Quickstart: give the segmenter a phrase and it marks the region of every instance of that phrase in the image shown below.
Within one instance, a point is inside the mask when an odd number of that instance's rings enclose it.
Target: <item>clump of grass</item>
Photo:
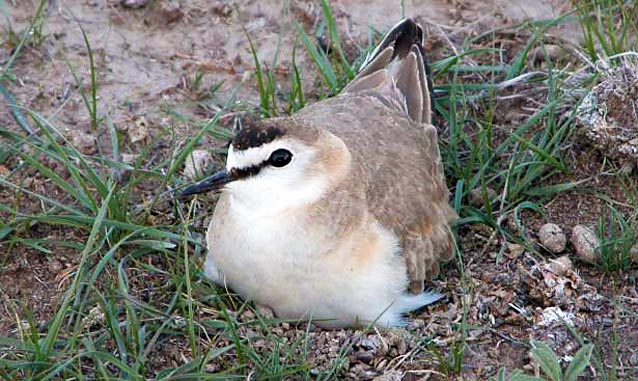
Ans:
[[[322,0],[321,4],[322,8],[323,18],[316,32],[315,40],[323,40],[323,44],[316,44],[303,29],[300,24],[295,24],[297,33],[300,37],[301,41],[328,87],[328,95],[333,95],[338,93],[354,76],[357,68],[348,60],[343,49],[335,20],[333,16],[331,8],[327,0]],[[336,52],[336,55],[331,53]]]
[[[538,35],[542,31],[536,31],[529,38],[529,43],[509,61],[496,64],[476,64],[469,66],[451,63],[449,59],[460,60],[489,54],[494,55],[492,50],[468,50],[450,58],[432,64],[433,69],[440,76],[447,74],[450,79],[450,84],[434,87],[446,94],[436,99],[436,108],[447,124],[447,135],[439,141],[448,179],[454,186],[454,204],[461,216],[459,225],[479,223],[492,227],[503,242],[514,241],[527,243],[527,235],[522,227],[513,232],[502,223],[508,219],[519,221],[519,216],[523,210],[528,209],[542,213],[544,202],[559,193],[575,188],[578,184],[574,182],[545,186],[545,180],[558,173],[568,174],[569,170],[562,158],[562,153],[573,128],[575,112],[563,116],[564,102],[560,89],[565,76],[554,69],[550,60],[542,71],[527,67],[529,50],[536,46],[544,46],[538,40]],[[498,97],[507,97],[511,89],[529,87],[531,82],[542,89],[543,98],[536,98],[537,109],[515,126],[500,126],[498,104],[492,100]],[[486,201],[479,208],[469,203],[470,192],[479,190]],[[481,77],[481,82],[467,84],[464,79],[468,76]],[[488,189],[494,190],[497,197],[490,199]],[[524,73],[532,70],[536,72],[534,76]],[[514,99],[523,97],[512,95]]]
[[[141,166],[152,147],[146,147],[135,165],[126,164],[102,153],[97,156],[88,156],[77,150],[45,116],[16,106],[21,115],[27,114],[35,128],[26,135],[0,127],[1,149],[12,157],[10,173],[0,177],[0,185],[16,192],[14,203],[0,203],[3,221],[0,225],[0,240],[9,247],[28,246],[45,255],[55,254],[51,247],[78,248],[78,244],[61,236],[58,241],[31,238],[29,231],[33,225],[62,226],[89,234],[81,246],[77,266],[70,276],[69,283],[51,319],[43,327],[35,322],[29,309],[21,303],[11,302],[16,317],[17,337],[0,337],[3,355],[0,361],[0,371],[5,379],[95,378],[146,379],[148,362],[159,350],[165,337],[180,335],[188,338],[192,359],[177,369],[165,369],[158,379],[169,379],[180,376],[202,379],[228,379],[233,373],[206,374],[201,372],[207,362],[216,360],[228,350],[201,350],[199,339],[206,334],[194,319],[195,301],[193,294],[217,295],[209,286],[192,285],[190,276],[196,271],[189,259],[193,247],[200,253],[199,241],[185,231],[186,221],[174,208],[174,225],[153,226],[143,217],[148,210],[138,208],[132,201],[132,193],[140,182],[149,181],[160,183],[160,189],[170,189],[181,182],[174,177],[193,149],[206,134],[227,135],[218,126],[219,115],[204,124],[199,133],[187,141],[178,154],[154,166]],[[90,58],[91,79],[89,98],[82,93],[94,131],[105,130],[110,137],[112,151],[116,152],[120,147],[119,137],[109,119],[98,117],[98,79],[95,66]],[[172,284],[157,300],[144,301],[129,276],[138,268],[146,269],[157,280],[164,279]],[[20,177],[25,171],[34,172],[52,188],[59,190],[62,197],[55,197],[56,192],[39,193],[20,184]],[[162,258],[169,263],[168,269],[148,265],[151,258]],[[26,212],[22,205],[34,202],[41,204],[41,211]],[[121,171],[130,173],[125,182],[115,174]],[[160,198],[171,194],[158,192],[149,208]],[[92,52],[87,34],[82,31],[91,58]],[[53,164],[65,170],[53,170]]]
[[[615,0],[580,0],[575,2],[577,12],[583,32],[584,40],[584,48],[592,61],[597,61],[601,55],[608,57],[625,52],[638,50],[638,27],[635,22],[638,15],[638,5],[635,1]]]
[[[590,363],[592,354],[594,348],[593,344],[586,344],[581,347],[573,357],[565,369],[560,366],[560,357],[546,344],[540,341],[532,340],[530,343],[532,348],[530,352],[531,356],[539,366],[546,378],[533,377],[526,375],[521,370],[515,370],[508,374],[503,367],[496,376],[490,378],[490,381],[541,381],[545,380],[556,381],[576,381]]]
[[[293,48],[291,54],[291,63],[289,67],[290,79],[289,88],[287,92],[282,90],[275,77],[275,70],[278,64],[281,40],[281,34],[277,44],[277,48],[274,57],[267,70],[259,59],[257,51],[248,32],[244,31],[249,44],[255,68],[255,74],[257,87],[260,100],[260,113],[262,117],[273,117],[279,115],[281,111],[291,114],[302,108],[305,104],[304,90],[299,69],[296,63],[297,45],[296,40],[293,44]],[[289,14],[289,10],[287,6],[285,8],[285,15]],[[284,107],[278,107],[279,102],[285,105]]]
[[[606,212],[599,217],[598,226],[598,235],[601,241],[598,250],[603,270],[607,272],[626,271],[633,265],[638,264],[638,232],[635,226],[635,216],[631,219],[625,217],[624,215],[611,205],[607,205]]]
[[[179,227],[139,225],[135,220],[137,214],[128,197],[136,179],[127,184],[118,184],[112,176],[112,167],[158,179],[164,176],[159,169],[147,171],[108,159],[88,157],[77,150],[42,116],[29,110],[29,114],[37,124],[42,138],[29,139],[2,128],[0,134],[10,143],[2,143],[3,147],[24,161],[24,165],[19,165],[7,177],[0,177],[0,184],[25,196],[26,200],[18,195],[16,205],[0,204],[0,210],[7,217],[2,226],[2,241],[13,246],[19,244],[32,247],[47,255],[53,254],[45,246],[57,245],[73,247],[73,242],[38,241],[29,237],[29,229],[33,224],[60,226],[86,231],[88,237],[81,250],[80,259],[69,286],[53,317],[42,330],[27,318],[27,329],[20,332],[21,342],[2,338],[4,349],[12,354],[0,360],[0,367],[5,369],[9,378],[29,379],[36,377],[78,377],[85,373],[83,362],[93,361],[102,377],[127,378],[143,374],[144,352],[152,349],[165,328],[153,329],[155,341],[143,334],[149,328],[144,319],[156,319],[159,313],[167,325],[186,282],[183,273],[179,276],[174,300],[166,312],[158,311],[156,307],[138,301],[130,292],[128,273],[130,263],[140,264],[142,259],[154,255],[170,258],[177,246],[185,241],[191,245],[196,242],[181,233]],[[40,176],[62,191],[65,198],[59,199],[46,194],[40,194],[14,183],[12,179],[25,169],[38,172]],[[84,322],[94,308],[101,310],[105,317],[104,325],[96,331],[89,329]],[[43,205],[42,212],[26,213],[21,208],[22,202],[35,200]],[[52,161],[67,169],[65,173],[59,173],[49,168]],[[109,340],[118,345],[118,356],[110,355]],[[28,312],[17,310],[15,316],[29,316]],[[116,274],[115,279],[104,281],[106,274]],[[102,280],[100,291],[94,286],[98,280]],[[179,160],[172,164],[179,166]]]
[[[46,0],[40,0],[40,1],[34,15],[26,29],[22,32],[20,37],[12,28],[10,20],[4,9],[4,4],[0,4],[0,9],[7,20],[7,27],[6,31],[10,39],[9,43],[15,46],[12,54],[9,59],[2,68],[2,75],[0,75],[0,81],[8,78],[13,79],[14,77],[10,72],[14,65],[15,61],[21,53],[25,45],[29,44],[36,47],[40,45],[44,39],[43,28],[46,20],[45,13],[46,7],[48,3]]]
[[[42,29],[44,24],[45,16],[44,12],[47,4],[47,0],[41,0],[29,24],[19,37],[16,32],[12,29],[10,19],[5,8],[5,3],[0,3],[0,9],[7,20],[6,32],[9,38],[8,45],[15,45],[13,52],[2,68],[0,75],[0,94],[5,99],[13,117],[21,128],[28,134],[33,134],[33,130],[25,116],[14,98],[5,85],[6,81],[16,81],[16,76],[11,72],[16,60],[20,55],[25,45],[30,44],[37,47],[42,41]],[[0,150],[0,163],[4,162],[8,156],[8,152]]]
[[[547,378],[553,381],[576,381],[577,379],[589,364],[593,349],[593,345],[589,344],[583,345],[570,361],[566,369],[562,369],[558,356],[554,352],[548,345],[542,342],[533,340],[531,343],[532,347],[531,354],[536,361]]]

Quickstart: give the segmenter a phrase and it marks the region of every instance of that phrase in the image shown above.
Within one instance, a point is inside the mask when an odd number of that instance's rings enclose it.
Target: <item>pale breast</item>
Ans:
[[[313,229],[302,221],[297,220],[297,216],[283,213],[269,217],[256,218],[249,213],[239,213],[229,206],[229,197],[225,194],[220,200],[209,229],[208,240],[209,253],[216,265],[222,272],[228,286],[245,298],[258,301],[263,304],[271,306],[281,315],[291,315],[302,316],[309,309],[308,294],[328,294],[320,289],[322,285],[331,283],[318,265],[324,251],[330,248],[329,242],[324,241],[320,243],[319,230]]]
[[[208,234],[209,257],[223,274],[226,285],[243,297],[270,306],[280,318],[301,318],[311,311],[314,318],[327,319],[338,319],[351,322],[358,318],[372,321],[384,312],[399,296],[405,288],[405,266],[392,254],[396,249],[396,237],[375,224],[365,224],[351,233],[350,238],[334,236],[335,241],[331,241],[321,234],[322,226],[330,230],[333,226],[309,223],[293,216],[279,215],[275,218],[257,220],[249,214],[235,213],[229,205],[229,198],[225,195],[219,200]],[[386,318],[394,321],[401,314],[390,308]]]

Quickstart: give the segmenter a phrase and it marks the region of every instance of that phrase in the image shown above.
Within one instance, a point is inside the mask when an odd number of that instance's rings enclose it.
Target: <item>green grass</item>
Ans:
[[[340,379],[351,344],[344,344],[330,367],[317,371],[309,357],[311,331],[301,331],[293,338],[283,338],[275,332],[281,321],[265,319],[225,290],[214,287],[203,278],[199,263],[205,251],[194,223],[207,207],[196,200],[183,205],[173,198],[171,191],[185,184],[179,172],[195,148],[208,138],[227,139],[232,133],[219,124],[227,108],[208,120],[193,120],[167,105],[166,116],[198,128],[197,134],[178,144],[175,131],[167,131],[144,147],[135,163],[127,165],[118,158],[124,144],[99,97],[100,83],[89,35],[80,29],[88,55],[89,78],[83,78],[68,64],[95,133],[102,135],[107,143],[93,156],[78,151],[47,116],[20,106],[9,90],[24,45],[38,46],[46,36],[43,30],[45,1],[41,1],[29,27],[22,34],[0,78],[0,90],[21,130],[0,125],[0,162],[10,168],[0,185],[17,193],[14,199],[0,204],[0,243],[11,252],[27,248],[53,259],[59,250],[77,257],[64,283],[53,316],[42,324],[21,299],[6,302],[16,320],[17,331],[9,336],[0,336],[0,376],[4,379],[146,379],[159,352],[176,342],[174,351],[182,355],[177,366],[165,365],[154,378],[158,380],[208,379]],[[441,122],[441,149],[448,181],[453,191],[452,204],[461,216],[456,228],[460,231],[478,223],[490,227],[502,244],[498,249],[502,255],[507,242],[520,242],[533,253],[535,248],[521,222],[524,212],[544,213],[544,205],[556,195],[575,190],[581,184],[577,181],[551,182],[558,176],[569,179],[572,173],[565,154],[574,126],[575,101],[566,99],[562,90],[569,73],[550,59],[545,48],[549,27],[579,16],[586,41],[581,51],[592,60],[602,54],[609,56],[635,48],[635,7],[622,7],[622,1],[580,1],[575,12],[558,19],[513,26],[527,40],[508,55],[482,44],[500,31],[493,30],[463,41],[454,52],[431,64],[437,80],[435,106]],[[321,1],[322,20],[313,35],[296,23],[294,30],[298,42],[293,50],[288,81],[280,84],[275,74],[279,56],[264,66],[248,34],[260,97],[256,113],[264,117],[290,114],[300,109],[313,97],[333,96],[354,77],[359,64],[379,36],[376,32],[357,57],[347,57],[329,2]],[[603,268],[610,273],[628,269],[630,243],[635,241],[635,216],[627,216],[610,206],[599,222]],[[462,374],[468,353],[470,299],[462,298],[461,320],[453,326],[454,340],[444,347],[424,337],[418,351],[427,350],[438,358],[439,372],[451,377]],[[605,343],[596,342],[595,348],[581,340],[583,354],[563,370],[552,351],[541,343],[533,343],[534,355],[550,379],[575,379],[594,350],[593,363],[599,371],[612,375],[596,357]],[[498,97],[511,96],[532,85],[542,90],[531,97],[536,107],[513,129],[504,129]],[[312,73],[301,73],[295,56],[304,53],[315,63],[320,90],[315,94],[304,94],[304,82]],[[461,274],[460,290],[467,296],[474,292],[459,249],[454,263]],[[49,228],[72,232],[83,241],[60,235],[57,240],[42,238],[36,231]],[[36,191],[24,183],[24,174],[45,180],[45,191]],[[526,379],[522,371],[502,369],[495,379]],[[537,47],[547,56],[542,68],[530,61],[530,52]],[[482,206],[470,205],[469,192],[478,189],[487,200]],[[162,141],[177,154],[154,157]],[[140,203],[140,187],[151,185],[156,191]],[[196,73],[192,87],[199,91],[203,74]],[[512,218],[519,229],[503,223]],[[317,36],[324,37],[325,47],[317,43]],[[489,200],[490,189],[496,191],[497,197]],[[85,94],[83,82],[91,84]],[[8,38],[18,34],[6,30]],[[220,88],[211,88],[211,96]]]
[[[6,42],[11,45],[15,45],[13,52],[8,61],[4,65],[2,69],[2,75],[0,79],[4,80],[6,77],[13,78],[10,72],[14,65],[16,58],[19,57],[25,45],[31,45],[36,47],[40,45],[44,37],[42,32],[45,21],[45,17],[44,12],[47,4],[47,0],[40,0],[31,21],[25,30],[24,30],[19,37],[17,31],[13,30],[11,22],[8,22],[5,31],[7,37],[10,37]],[[9,21],[9,16],[6,10],[6,6],[3,0],[1,8],[4,17]]]
[[[634,254],[631,250],[638,250],[638,232],[636,219],[638,216],[635,211],[632,215],[626,217],[614,207],[609,204],[604,212],[599,218],[597,233],[601,239],[601,243],[598,249],[602,267],[605,271],[611,273],[626,270],[638,264],[638,252]]]
[[[580,18],[584,37],[584,49],[593,63],[601,57],[609,57],[629,51],[636,51],[638,47],[638,41],[636,37],[638,33],[638,27],[635,21],[638,16],[638,4],[632,1],[614,0],[580,0],[575,2],[577,11]]]
[[[496,376],[490,378],[490,381],[503,381],[507,380],[514,381],[541,381],[545,380],[554,381],[576,381],[590,363],[592,353],[594,346],[591,344],[584,345],[578,350],[565,369],[560,366],[560,359],[552,349],[546,344],[542,342],[531,340],[531,356],[538,365],[543,374],[544,378],[528,376],[519,370],[512,371],[509,375],[503,367]]]

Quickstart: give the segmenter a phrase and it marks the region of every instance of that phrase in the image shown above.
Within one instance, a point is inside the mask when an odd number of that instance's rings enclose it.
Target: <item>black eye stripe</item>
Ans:
[[[247,178],[253,176],[257,175],[261,170],[261,169],[267,165],[267,163],[261,163],[261,164],[243,168],[232,168],[229,174],[232,180],[239,180]]]
[[[283,153],[287,154],[283,161],[279,163],[273,162],[273,154],[269,158],[269,159],[259,164],[247,167],[241,168],[232,168],[229,173],[229,177],[233,180],[240,180],[245,179],[249,177],[255,176],[265,167],[271,166],[275,167],[280,168],[288,164],[292,160],[293,155],[290,151],[283,149],[278,149],[272,153],[278,153],[280,155]]]

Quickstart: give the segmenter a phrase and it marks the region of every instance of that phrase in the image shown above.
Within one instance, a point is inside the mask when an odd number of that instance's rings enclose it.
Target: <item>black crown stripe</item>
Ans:
[[[239,150],[245,150],[251,148],[262,146],[264,144],[269,143],[285,134],[285,130],[276,126],[266,126],[262,125],[258,127],[254,125],[248,125],[238,133],[232,142],[234,149]]]

